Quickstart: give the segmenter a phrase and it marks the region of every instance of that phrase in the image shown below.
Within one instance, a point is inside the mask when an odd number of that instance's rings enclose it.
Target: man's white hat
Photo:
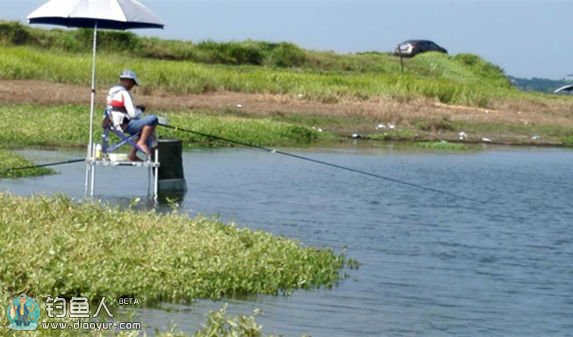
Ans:
[[[135,85],[139,86],[139,82],[137,78],[137,74],[134,71],[130,70],[125,70],[121,73],[120,78],[121,79],[130,79],[134,81]]]

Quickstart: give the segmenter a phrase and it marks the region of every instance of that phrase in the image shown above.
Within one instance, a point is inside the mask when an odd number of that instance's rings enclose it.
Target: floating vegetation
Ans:
[[[469,149],[469,148],[466,144],[460,143],[456,143],[444,141],[438,141],[434,142],[416,142],[415,145],[420,148],[428,149],[432,150],[455,151],[464,151]]]
[[[0,283],[9,294],[26,288],[30,295],[50,294],[68,297],[81,295],[89,298],[135,296],[149,304],[165,301],[177,303],[188,303],[197,298],[217,299],[226,296],[249,294],[287,294],[293,290],[334,286],[343,276],[340,272],[346,259],[329,249],[305,247],[298,242],[266,233],[224,224],[216,220],[200,217],[192,219],[180,214],[161,215],[151,212],[139,212],[114,208],[95,202],[77,203],[65,196],[49,197],[37,196],[28,198],[0,194]]]
[[[15,178],[37,176],[52,174],[56,172],[48,168],[35,168],[12,170],[8,170],[14,168],[18,168],[32,166],[35,164],[10,151],[0,149],[0,178]]]

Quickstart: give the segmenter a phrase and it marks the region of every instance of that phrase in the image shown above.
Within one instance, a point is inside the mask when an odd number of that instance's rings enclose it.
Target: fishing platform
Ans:
[[[103,154],[98,157],[98,152],[95,148],[92,153],[95,153],[94,158],[87,158],[86,163],[87,167],[86,172],[86,182],[85,189],[86,195],[93,197],[95,193],[96,177],[96,168],[101,167],[113,168],[122,167],[144,168],[148,170],[147,179],[147,196],[155,201],[158,199],[159,183],[159,169],[161,165],[159,161],[159,150],[156,148],[153,158],[145,161],[130,161],[126,158],[109,156],[109,154]]]
[[[88,148],[88,157],[86,160],[86,169],[85,192],[87,196],[94,197],[96,186],[96,172],[98,168],[116,168],[120,167],[135,168],[142,168],[147,170],[147,197],[157,202],[159,197],[181,198],[187,193],[187,185],[184,173],[182,157],[183,146],[181,141],[176,139],[158,139],[152,156],[146,156],[146,160],[140,161],[129,161],[127,154],[121,153],[112,152],[124,145],[130,145],[137,148],[132,137],[138,137],[138,134],[130,137],[119,132],[114,133],[120,140],[119,142],[110,146],[109,143],[110,134],[104,131],[101,144],[93,144],[91,148]]]

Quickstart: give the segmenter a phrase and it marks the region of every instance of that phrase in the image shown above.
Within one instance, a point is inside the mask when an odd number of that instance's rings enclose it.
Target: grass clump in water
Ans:
[[[455,143],[444,141],[438,141],[434,142],[416,142],[415,145],[420,148],[432,150],[455,151],[464,151],[469,149],[467,145],[460,143]]]
[[[77,203],[66,197],[46,197],[38,196],[27,198],[0,194],[0,267],[0,282],[6,293],[15,293],[25,288],[30,296],[51,294],[65,297],[84,296],[90,298],[134,296],[149,304],[161,301],[186,303],[198,298],[220,298],[224,296],[251,294],[279,294],[302,288],[331,287],[341,279],[340,269],[345,265],[345,258],[328,249],[304,247],[298,242],[259,231],[227,225],[215,220],[202,217],[191,219],[186,216],[175,214],[163,215],[110,208],[95,202]]]
[[[237,336],[252,337],[258,337],[262,336],[262,326],[256,322],[256,317],[262,313],[258,310],[255,310],[251,316],[244,315],[240,315],[236,317],[228,317],[226,313],[226,305],[223,308],[209,313],[206,324],[198,331],[194,335],[194,337],[228,336],[231,337]]]
[[[48,168],[33,168],[25,169],[11,170],[9,169],[18,168],[32,166],[35,164],[10,151],[6,150],[0,149],[0,178],[17,178],[24,177],[39,176],[51,174],[55,173],[54,171]]]

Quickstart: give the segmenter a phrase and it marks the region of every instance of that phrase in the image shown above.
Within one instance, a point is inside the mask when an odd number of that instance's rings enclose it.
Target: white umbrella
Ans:
[[[143,28],[164,28],[163,24],[155,14],[136,0],[51,0],[30,14],[28,18],[30,24],[45,24],[83,28],[94,28],[93,47],[92,74],[89,141],[87,159],[94,160],[93,145],[93,133],[95,101],[97,36],[98,29],[114,29],[121,30]],[[86,174],[86,192],[88,179]]]

